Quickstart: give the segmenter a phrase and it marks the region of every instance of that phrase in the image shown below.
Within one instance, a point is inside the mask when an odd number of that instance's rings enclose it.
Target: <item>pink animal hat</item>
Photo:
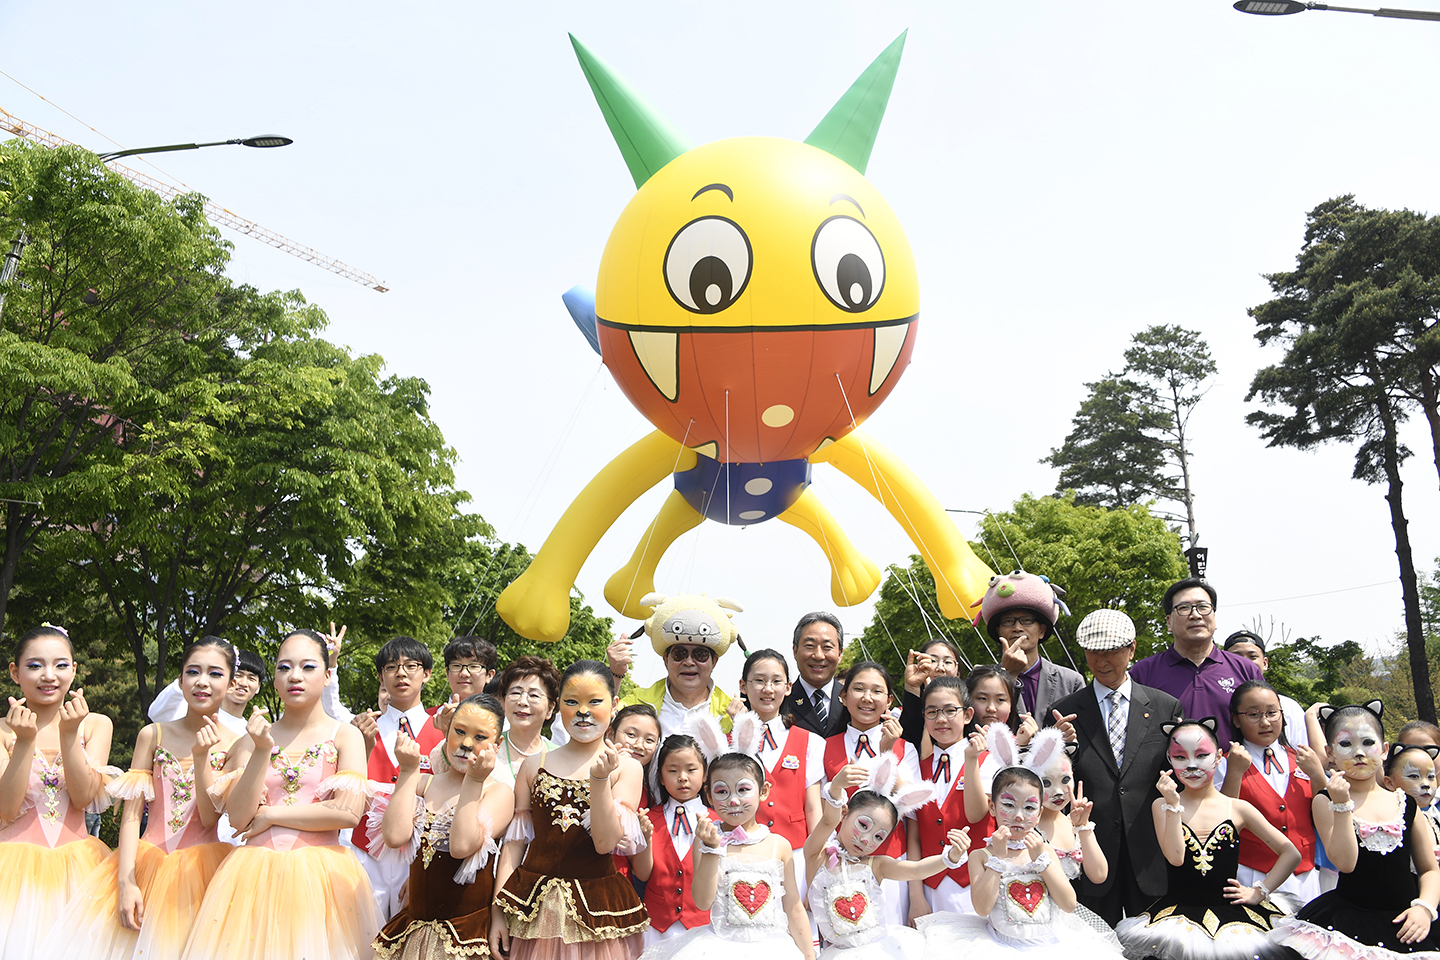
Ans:
[[[999,640],[992,624],[1005,612],[1024,609],[1034,613],[1045,622],[1046,630],[1043,639],[1052,633],[1056,619],[1061,615],[1068,615],[1070,611],[1063,601],[1065,590],[1051,583],[1045,576],[1035,575],[1018,569],[1008,574],[1000,574],[991,578],[988,589],[981,601],[981,615],[991,639]]]

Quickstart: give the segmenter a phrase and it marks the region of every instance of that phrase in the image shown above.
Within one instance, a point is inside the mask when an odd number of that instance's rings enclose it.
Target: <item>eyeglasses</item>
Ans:
[[[713,652],[710,648],[702,646],[689,647],[680,645],[675,645],[668,648],[666,652],[666,658],[675,663],[683,663],[688,659],[697,664],[704,664],[710,662],[713,657]]]
[[[1262,719],[1266,721],[1273,721],[1281,717],[1281,711],[1277,709],[1272,709],[1262,712],[1255,711],[1240,713],[1239,715],[1254,723],[1259,723]]]
[[[1212,613],[1215,609],[1212,603],[1204,602],[1197,602],[1193,603],[1187,602],[1173,605],[1172,612],[1183,617],[1188,617],[1193,613],[1197,614],[1203,617]]]
[[[942,717],[947,720],[954,719],[961,711],[961,707],[956,705],[949,705],[944,707],[928,707],[924,709],[923,714],[926,719],[930,720],[934,720]]]
[[[450,664],[447,668],[448,672],[453,673],[469,675],[478,675],[487,672],[486,668],[483,664],[472,662],[457,662]]]
[[[1014,616],[1004,617],[997,621],[996,627],[1000,628],[1004,628],[1016,625],[1027,628],[1036,625],[1038,621],[1036,617],[1024,615]]]
[[[518,688],[507,691],[506,696],[507,700],[517,703],[524,701],[534,704],[542,703],[548,699],[545,693],[537,691],[526,691]]]
[[[423,672],[427,669],[424,664],[416,661],[408,661],[401,663],[394,663],[386,664],[382,669],[382,674],[387,677],[393,677],[402,671],[408,675],[415,675]]]
[[[753,685],[759,689],[778,689],[786,685],[788,681],[780,679],[765,679],[767,680],[752,679],[744,682]]]

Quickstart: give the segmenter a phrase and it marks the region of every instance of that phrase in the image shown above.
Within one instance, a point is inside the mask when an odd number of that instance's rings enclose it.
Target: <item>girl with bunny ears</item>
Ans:
[[[1174,773],[1162,771],[1157,786],[1161,796],[1152,803],[1155,828],[1162,852],[1169,864],[1167,892],[1145,913],[1121,921],[1115,930],[1130,958],[1156,957],[1162,960],[1279,960],[1290,954],[1270,938],[1273,922],[1282,912],[1268,897],[1300,864],[1299,850],[1248,801],[1227,797],[1215,788],[1214,779],[1220,755],[1215,718],[1161,725],[1169,738],[1168,757]],[[1240,831],[1249,831],[1276,854],[1275,864],[1260,882],[1246,887],[1235,878],[1239,865]]]
[[[1037,735],[1025,763],[1041,777],[1043,810],[1037,829],[1055,851],[1066,876],[1074,886],[1082,874],[1094,884],[1104,883],[1108,876],[1108,860],[1094,835],[1094,825],[1090,820],[1093,803],[1084,796],[1083,785],[1075,780],[1070,759],[1071,745],[1065,744],[1057,728],[1051,727]],[[1060,749],[1048,750],[1051,732],[1061,743]]]
[[[1014,765],[1019,750],[1007,726],[992,723],[986,732],[991,754],[1010,763],[994,775],[989,804],[996,826],[986,845],[970,852],[971,888],[974,914],[937,913],[922,917],[916,922],[925,937],[927,950],[964,954],[980,948],[988,954],[1051,957],[1062,948],[1069,960],[1120,960],[1120,945],[1103,921],[1078,906],[1075,893],[1053,849],[1037,829],[1043,808],[1041,777],[1029,766]],[[1032,753],[1040,755],[1030,762],[1048,765],[1062,748],[1047,729],[1034,739]]]
[[[808,923],[799,896],[792,848],[784,838],[756,820],[770,787],[757,756],[764,725],[754,713],[742,712],[733,720],[733,746],[728,743],[718,721],[711,715],[693,716],[688,729],[709,761],[704,797],[722,821],[718,825],[706,817],[697,821],[690,851],[694,877],[690,892],[697,908],[710,911],[710,925],[693,929],[678,938],[648,946],[641,960],[733,960],[737,945],[769,960],[815,960]]]
[[[965,864],[970,841],[968,828],[948,831],[946,848],[938,855],[912,861],[897,860],[877,852],[900,820],[934,799],[935,787],[929,783],[907,784],[901,780],[899,760],[888,752],[870,767],[849,763],[827,785],[822,819],[804,845],[811,911],[828,945],[820,960],[897,960],[920,957],[925,949],[922,936],[909,927],[887,922],[881,881],[919,881]],[[847,791],[859,787],[847,800]]]

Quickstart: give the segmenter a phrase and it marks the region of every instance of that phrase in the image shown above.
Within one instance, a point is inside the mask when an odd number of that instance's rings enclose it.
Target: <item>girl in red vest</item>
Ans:
[[[869,768],[855,763],[846,767],[827,785],[826,808],[819,826],[804,845],[810,908],[828,945],[820,960],[896,960],[920,957],[924,950],[923,937],[909,926],[887,924],[881,882],[888,880],[915,882],[964,865],[968,852],[968,830],[950,830],[940,854],[902,862],[876,852],[900,820],[934,799],[934,785],[925,783],[908,783],[899,777],[899,762],[893,754],[887,754]]]
[[[1284,721],[1278,693],[1262,679],[1244,682],[1231,697],[1231,723],[1244,742],[1230,744],[1223,793],[1249,802],[1297,848],[1302,858],[1294,874],[1271,893],[1271,901],[1287,913],[1293,913],[1321,893],[1320,874],[1315,868],[1316,833],[1311,811],[1314,779],[1326,780],[1318,755],[1307,747],[1291,748],[1284,731]],[[1250,831],[1240,833],[1238,882],[1247,886],[1262,880],[1275,863],[1276,855]]]
[[[791,689],[787,662],[784,655],[773,649],[763,649],[749,654],[742,669],[741,697],[763,724],[758,759],[766,771],[770,792],[760,812],[760,821],[787,839],[794,849],[800,849],[821,817],[821,788],[825,779],[824,758],[825,740],[798,725],[787,728],[779,713]]]
[[[651,922],[644,935],[646,947],[683,934],[690,929],[709,925],[710,913],[697,908],[691,895],[695,859],[690,854],[696,827],[702,819],[717,819],[701,797],[706,771],[706,762],[698,743],[689,735],[672,735],[666,739],[654,757],[654,792],[659,801],[645,813],[651,825],[649,846],[630,859],[631,874],[645,885],[644,902]]]
[[[920,778],[934,786],[936,797],[917,810],[907,824],[909,858],[915,860],[941,853],[952,830],[968,829],[972,845],[982,846],[995,825],[988,812],[973,821],[966,814],[965,754],[968,741],[963,733],[973,714],[964,680],[942,675],[930,681],[924,689],[921,702],[927,737],[919,763]],[[910,881],[909,916],[911,920],[936,911],[971,912],[968,868],[962,864],[919,881]]]
[[[827,779],[833,780],[842,768],[853,763],[872,767],[885,752],[893,753],[899,763],[901,780],[914,784],[921,779],[917,749],[902,738],[899,721],[889,714],[894,685],[887,671],[878,663],[863,661],[852,666],[842,677],[842,702],[848,713],[849,722],[844,732],[827,738],[824,755],[824,766]],[[885,896],[889,923],[904,925],[908,923],[909,889],[902,880],[886,880]],[[877,853],[903,860],[907,856],[905,828],[898,822]]]

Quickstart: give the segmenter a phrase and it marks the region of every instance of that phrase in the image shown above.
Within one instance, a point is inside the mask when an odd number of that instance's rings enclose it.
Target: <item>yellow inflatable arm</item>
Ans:
[[[874,439],[857,429],[811,456],[812,462],[828,462],[859,484],[884,505],[909,536],[934,576],[941,612],[949,619],[964,618],[974,620],[979,614],[978,602],[985,594],[992,572],[972,551],[936,498],[901,460]]]
[[[503,591],[495,607],[504,621],[523,637],[551,643],[561,640],[569,627],[569,596],[581,567],[603,534],[638,497],[673,473],[693,468],[697,455],[657,430],[632,445],[600,471],[566,510],[525,572]]]

